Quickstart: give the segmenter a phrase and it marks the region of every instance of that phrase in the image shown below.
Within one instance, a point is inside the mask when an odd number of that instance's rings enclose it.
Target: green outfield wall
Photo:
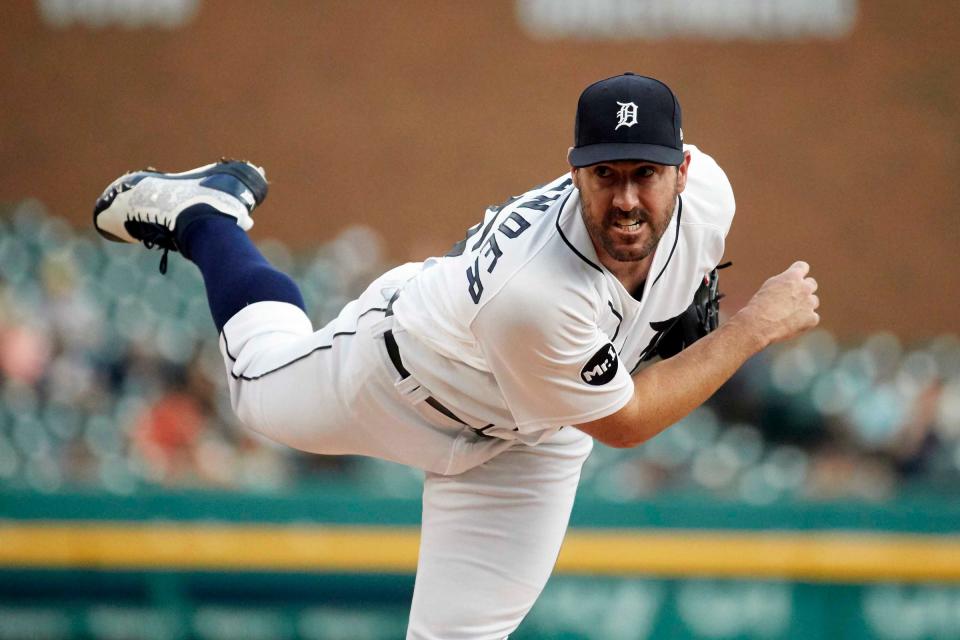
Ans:
[[[420,507],[418,500],[386,499],[340,487],[275,496],[194,492],[108,496],[101,494],[40,495],[26,492],[0,492],[0,638],[153,638],[162,639],[321,638],[382,639],[402,637],[415,569]],[[580,500],[554,577],[515,638],[731,638],[875,638],[895,640],[960,638],[960,501],[924,497],[883,504],[781,504],[758,507],[688,496],[668,496],[636,504]]]

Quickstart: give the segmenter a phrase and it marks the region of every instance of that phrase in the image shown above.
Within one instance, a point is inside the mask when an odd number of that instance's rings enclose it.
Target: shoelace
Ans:
[[[177,251],[173,233],[168,230],[149,226],[143,229],[144,237],[140,240],[149,251],[156,247],[162,249],[163,252],[159,266],[159,270],[161,274],[165,275],[167,271],[168,261],[168,255],[171,250]]]

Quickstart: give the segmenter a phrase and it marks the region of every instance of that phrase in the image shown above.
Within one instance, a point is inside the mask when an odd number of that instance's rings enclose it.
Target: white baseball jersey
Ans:
[[[394,306],[398,328],[397,338],[406,366],[422,386],[466,422],[490,435],[534,444],[565,425],[574,425],[602,418],[620,409],[634,393],[630,373],[638,367],[641,355],[656,333],[650,323],[671,319],[686,310],[704,276],[720,262],[736,205],[728,178],[712,158],[690,145],[691,160],[686,188],[678,200],[671,222],[659,242],[642,294],[635,297],[599,261],[582,218],[579,195],[568,174],[486,211],[485,221],[474,227],[451,255],[427,260],[419,271],[404,287]]]
[[[559,553],[582,467],[594,441],[580,430],[561,428],[606,416],[622,407],[634,391],[629,375],[655,333],[649,323],[673,318],[687,308],[704,275],[719,262],[735,207],[727,177],[710,157],[689,146],[692,157],[686,189],[654,254],[650,274],[638,301],[600,264],[582,219],[578,194],[567,175],[490,210],[454,255],[403,265],[383,274],[326,326],[316,332],[302,309],[286,302],[261,301],[242,308],[225,325],[220,339],[234,410],[247,426],[283,444],[318,453],[367,455],[425,470],[422,538],[407,638],[415,640],[469,639],[501,640],[515,629],[543,589]]]

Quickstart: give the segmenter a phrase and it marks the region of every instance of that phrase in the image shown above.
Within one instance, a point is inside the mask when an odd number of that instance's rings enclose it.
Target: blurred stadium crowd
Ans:
[[[158,488],[210,488],[265,492],[282,491],[333,478],[402,495],[419,495],[420,474],[396,465],[365,459],[307,455],[273,444],[241,428],[229,408],[223,368],[198,269],[176,259],[165,277],[158,272],[160,254],[109,244],[92,234],[74,230],[35,200],[0,209],[0,485],[49,492],[88,489],[123,494]],[[881,501],[920,488],[924,493],[954,486],[960,475],[960,340],[951,335],[907,347],[891,334],[868,335],[858,344],[840,344],[822,330],[754,358],[709,403],[654,440],[634,450],[616,450],[598,446],[584,470],[583,494],[627,501],[660,492],[701,492],[756,504],[793,499],[823,500],[849,498]],[[270,259],[300,284],[316,327],[327,321],[385,267],[382,238],[372,228],[354,227],[314,251],[295,255],[275,241],[259,243]]]

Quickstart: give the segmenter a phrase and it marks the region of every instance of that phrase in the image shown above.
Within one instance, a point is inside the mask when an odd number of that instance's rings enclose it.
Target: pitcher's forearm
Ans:
[[[634,375],[635,394],[632,401],[637,403],[638,419],[636,429],[639,442],[647,440],[683,418],[713,395],[747,360],[765,347],[765,343],[751,328],[749,324],[735,317],[712,333],[671,358],[658,362]]]
[[[620,447],[633,447],[646,441],[680,420],[705,401],[752,356],[764,348],[767,344],[746,316],[734,316],[727,323],[671,358],[654,364],[633,375],[634,394],[631,400],[615,414],[599,421],[578,426],[583,430],[609,446]]]

